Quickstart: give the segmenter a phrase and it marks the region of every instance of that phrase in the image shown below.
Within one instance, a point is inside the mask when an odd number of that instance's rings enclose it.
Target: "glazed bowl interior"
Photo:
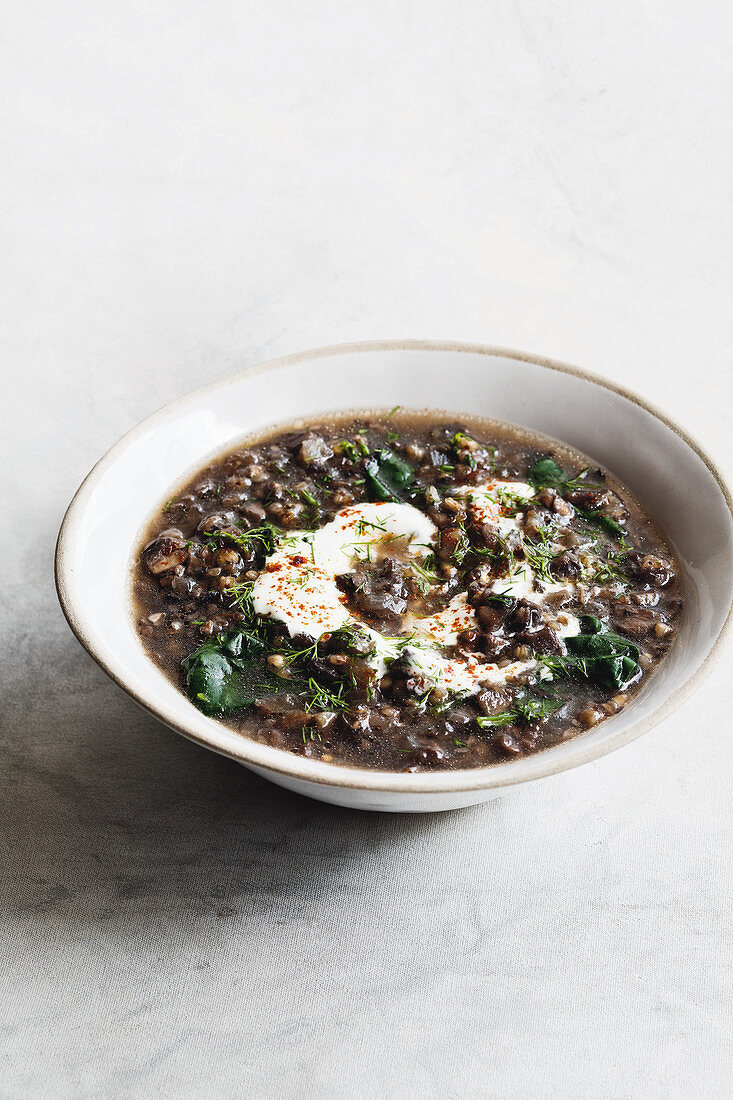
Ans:
[[[57,556],[57,581],[62,605],[73,630],[90,653],[126,691],[173,729],[284,784],[328,800],[385,809],[437,808],[482,800],[498,789],[573,767],[631,740],[669,713],[696,685],[722,638],[733,600],[733,527],[728,493],[704,454],[676,428],[636,398],[573,368],[507,351],[463,346],[396,342],[322,349],[252,368],[201,389],[160,410],[126,435],[96,466],[75,497],[62,527]],[[250,741],[200,713],[148,659],[136,635],[130,604],[130,573],[135,549],[152,512],[172,495],[172,489],[217,455],[247,436],[280,424],[311,423],[325,413],[356,409],[395,407],[444,410],[454,419],[469,413],[522,426],[558,439],[581,451],[625,483],[672,542],[685,572],[686,604],[678,636],[668,658],[626,710],[583,735],[537,755],[478,770],[403,774],[347,768],[304,758]]]

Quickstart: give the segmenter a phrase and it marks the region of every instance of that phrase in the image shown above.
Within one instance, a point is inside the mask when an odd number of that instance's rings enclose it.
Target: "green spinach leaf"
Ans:
[[[528,476],[530,482],[536,490],[547,487],[559,490],[565,485],[563,469],[551,458],[544,458],[535,462],[529,471]]]
[[[578,478],[566,480],[562,469],[555,461],[549,458],[544,458],[535,462],[528,472],[528,478],[536,492],[543,488],[550,488],[554,489],[563,496],[571,489],[576,489],[587,485],[594,487],[584,480],[584,474],[589,471],[583,471]],[[597,509],[584,509],[574,504],[575,512],[585,521],[598,527],[614,538],[623,538],[627,533],[624,527],[618,522]]]
[[[608,626],[593,616],[581,616],[580,623],[583,633],[565,638],[567,654],[563,656],[547,655],[538,659],[556,676],[574,676],[587,679],[612,689],[621,690],[640,676],[639,649],[629,639],[608,630]]]
[[[272,675],[264,660],[265,646],[263,641],[245,628],[235,627],[203,645],[182,661],[182,668],[189,697],[194,704],[207,715],[230,715],[254,703],[255,699],[274,695],[280,692],[297,690],[300,684]]]
[[[374,500],[390,502],[400,502],[405,500],[405,491],[414,481],[414,468],[396,452],[389,450],[381,450],[377,455],[366,463],[366,482],[370,495]]]

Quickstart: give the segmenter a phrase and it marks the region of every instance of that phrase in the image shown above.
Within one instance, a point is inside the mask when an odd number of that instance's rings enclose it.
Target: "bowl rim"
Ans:
[[[72,498],[61,523],[54,556],[54,575],[57,594],[66,622],[81,645],[111,679],[157,720],[193,742],[259,771],[270,772],[299,783],[369,791],[419,794],[454,793],[509,787],[570,770],[604,756],[643,735],[677,709],[699,687],[715,667],[733,636],[733,597],[722,624],[704,659],[685,681],[644,718],[619,731],[612,731],[601,741],[585,744],[582,735],[572,742],[576,752],[557,761],[552,749],[507,764],[444,772],[402,773],[332,764],[303,757],[241,737],[236,751],[213,743],[211,737],[162,711],[151,694],[139,693],[125,682],[124,671],[103,653],[85,623],[83,611],[75,604],[69,579],[75,535],[92,491],[105,472],[131,443],[152,426],[178,412],[186,404],[249,376],[292,366],[302,366],[315,359],[366,352],[421,351],[471,353],[493,358],[515,359],[559,373],[571,375],[612,392],[645,410],[677,435],[703,462],[721,491],[733,525],[733,497],[717,464],[688,432],[639,394],[588,370],[563,361],[495,345],[470,342],[424,339],[386,339],[338,343],[289,354],[234,371],[184,394],[144,417],[118,439],[91,468]],[[204,728],[222,729],[221,724],[192,710],[191,718]]]

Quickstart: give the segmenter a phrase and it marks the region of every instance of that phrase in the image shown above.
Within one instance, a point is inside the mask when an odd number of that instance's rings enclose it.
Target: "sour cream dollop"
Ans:
[[[467,602],[465,593],[459,594],[440,612],[423,618],[404,616],[401,638],[385,635],[360,621],[349,608],[347,595],[338,588],[336,578],[379,556],[397,554],[404,562],[420,565],[433,550],[438,531],[430,518],[408,503],[365,503],[342,509],[332,520],[315,532],[296,532],[280,541],[252,588],[252,603],[256,613],[281,621],[291,636],[304,635],[314,638],[352,624],[370,636],[376,645],[371,660],[380,679],[396,656],[401,656],[417,679],[428,689],[432,686],[463,695],[474,694],[484,685],[501,685],[536,666],[532,658],[500,666],[481,655],[449,656],[444,651],[456,645],[460,633],[476,625],[476,612]],[[492,481],[485,485],[457,490],[456,495],[465,495],[474,520],[492,524],[503,534],[520,528],[520,521],[504,498],[508,492],[524,501],[534,493],[527,483]],[[529,598],[540,606],[548,594],[570,586],[551,583],[538,587],[530,566],[523,562],[511,575],[494,582],[495,590]],[[560,613],[554,625],[560,635],[577,634],[579,627],[575,616]]]
[[[362,562],[370,560],[377,552],[391,549],[418,562],[427,556],[437,532],[435,525],[424,513],[406,503],[366,503],[342,509],[328,524],[314,532],[298,533],[284,539],[269,558],[252,591],[253,607],[258,614],[271,616],[284,624],[291,636],[302,634],[315,638],[357,621],[348,609],[346,596],[337,588],[336,577],[354,571]]]

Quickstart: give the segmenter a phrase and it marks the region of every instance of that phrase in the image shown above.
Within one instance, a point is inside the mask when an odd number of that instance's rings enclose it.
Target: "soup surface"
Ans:
[[[624,707],[671,646],[682,604],[677,565],[660,535],[625,489],[575,451],[534,434],[487,421],[453,421],[395,410],[390,414],[335,418],[250,441],[204,468],[151,521],[133,575],[138,632],[150,656],[205,714],[219,718],[246,737],[322,761],[400,771],[484,766],[538,751],[581,733]]]

